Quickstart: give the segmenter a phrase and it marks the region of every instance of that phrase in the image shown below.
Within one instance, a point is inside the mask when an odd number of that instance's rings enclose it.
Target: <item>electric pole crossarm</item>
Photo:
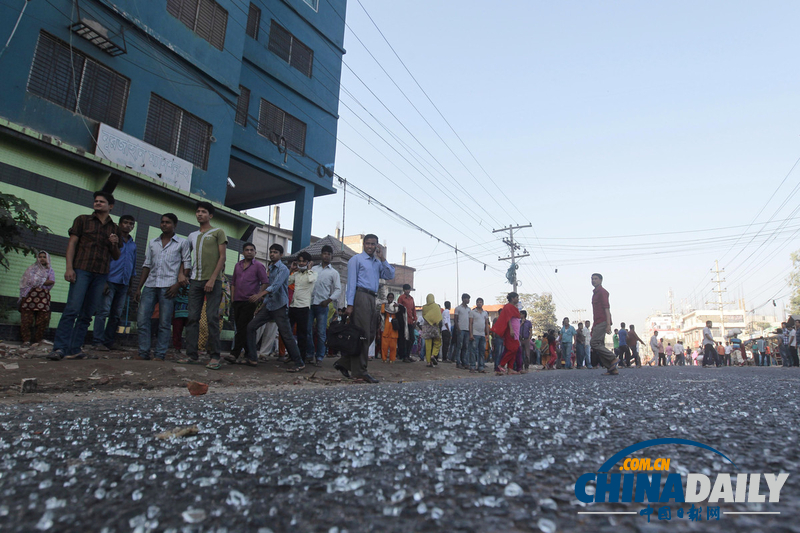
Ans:
[[[510,251],[510,256],[505,258],[498,258],[499,261],[505,261],[510,260],[513,266],[509,269],[508,280],[512,283],[514,292],[517,292],[518,284],[515,269],[519,267],[516,266],[516,260],[520,258],[529,257],[527,250],[523,250],[521,255],[516,253],[520,248],[519,244],[515,243],[514,238],[514,230],[532,227],[531,223],[526,225],[518,226],[511,226],[497,230],[493,230],[493,233],[504,232],[509,232],[509,238],[503,238],[502,242],[508,246]]]

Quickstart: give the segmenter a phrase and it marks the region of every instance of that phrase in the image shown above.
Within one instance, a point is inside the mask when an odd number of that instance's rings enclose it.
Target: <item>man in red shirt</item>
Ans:
[[[593,318],[594,323],[591,334],[591,349],[599,356],[599,360],[602,365],[608,369],[606,375],[618,375],[617,367],[620,360],[605,345],[605,335],[612,333],[612,320],[610,311],[609,294],[602,286],[603,276],[597,272],[591,275],[591,283],[595,287],[592,298]]]
[[[400,358],[403,362],[410,363],[410,353],[413,345],[414,333],[414,329],[417,319],[417,314],[414,299],[410,294],[412,287],[408,284],[403,284],[403,293],[398,299],[398,304],[404,307],[406,311],[408,330],[408,337],[400,336],[400,344],[403,346],[398,346],[398,350]]]

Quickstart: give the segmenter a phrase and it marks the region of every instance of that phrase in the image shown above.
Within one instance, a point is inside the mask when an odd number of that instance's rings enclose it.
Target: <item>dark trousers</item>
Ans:
[[[215,281],[213,291],[205,293],[206,280],[191,280],[188,292],[188,318],[186,326],[186,356],[197,361],[198,357],[199,323],[202,313],[203,301],[206,300],[206,310],[208,333],[208,340],[206,344],[206,350],[211,359],[219,359],[220,353],[220,333],[219,310],[222,293],[222,284],[220,280]]]
[[[450,348],[451,340],[451,335],[450,330],[446,328],[442,330],[442,346],[440,352],[442,360],[446,360]]]
[[[365,337],[362,341],[360,353],[353,355],[343,355],[337,360],[336,364],[350,371],[353,377],[359,377],[367,373],[368,357],[369,347],[375,337],[377,328],[376,317],[377,313],[375,296],[365,292],[357,290],[355,294],[353,305],[353,312],[351,318],[352,324],[362,329],[365,333]],[[411,340],[406,344],[411,345]]]
[[[620,346],[619,350],[620,352],[620,364],[630,368],[631,364],[632,354],[629,346],[625,345],[626,346]]]
[[[411,353],[414,343],[414,336],[415,324],[411,323],[412,324],[407,324],[408,330],[408,339],[407,341],[402,337],[404,336],[400,334],[398,348],[400,359],[407,359],[410,357]],[[425,351],[421,350],[421,356],[424,356],[424,352]]]
[[[247,336],[247,326],[254,316],[255,311],[258,304],[246,301],[234,301],[232,307],[234,314],[234,320],[236,331],[233,346],[230,353],[235,357],[239,356],[241,352],[246,350]]]
[[[291,326],[296,328],[296,332],[298,348],[302,357],[307,357],[308,339],[308,327],[310,308],[308,307],[290,307],[288,311],[288,315]]]
[[[639,367],[641,366],[641,361],[638,348],[638,344],[637,346],[634,346],[632,353],[632,358],[636,366]]]
[[[257,333],[260,327],[264,325],[268,322],[275,322],[278,328],[279,333],[283,341],[289,355],[297,367],[303,367],[304,363],[299,351],[297,343],[293,335],[286,306],[270,311],[264,305],[255,315],[246,328],[247,340],[245,355],[250,361],[258,361],[256,346],[257,340]]]
[[[707,366],[711,365],[718,366],[717,357],[717,353],[713,345],[709,344],[704,344],[704,353],[703,366]]]
[[[796,366],[794,367],[800,366],[800,360],[798,360],[798,352],[797,347],[790,346],[789,349],[790,356],[792,360],[792,366]]]
[[[658,357],[658,366],[667,366],[666,354],[664,353],[659,352]]]

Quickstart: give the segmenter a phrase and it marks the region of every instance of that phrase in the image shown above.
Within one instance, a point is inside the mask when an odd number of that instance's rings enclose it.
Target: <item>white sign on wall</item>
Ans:
[[[193,164],[124,133],[101,122],[99,129],[95,154],[106,159],[161,181],[190,193]]]

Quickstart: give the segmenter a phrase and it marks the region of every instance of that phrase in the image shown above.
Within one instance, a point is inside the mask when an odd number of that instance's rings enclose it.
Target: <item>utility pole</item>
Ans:
[[[577,313],[579,322],[582,322],[582,313],[587,311],[585,310],[587,309],[573,309],[572,311],[573,313]]]
[[[716,275],[716,279],[712,279],[712,282],[716,283],[717,289],[711,291],[718,294],[718,301],[717,303],[719,308],[721,324],[721,332],[723,343],[725,339],[725,328],[724,305],[736,303],[734,302],[727,302],[723,301],[723,294],[727,290],[722,288],[722,283],[727,280],[720,278],[720,274],[724,272],[724,269],[719,269],[718,260],[715,260],[715,269],[710,272],[717,274]],[[707,304],[712,304],[716,302],[704,302]]]
[[[504,232],[509,232],[509,238],[503,238],[503,242],[510,248],[510,256],[503,258],[498,257],[498,261],[511,261],[511,269],[515,269],[511,274],[513,277],[513,281],[509,280],[513,286],[513,291],[517,293],[518,286],[518,282],[516,274],[516,260],[525,257],[529,257],[526,248],[521,255],[516,252],[521,248],[514,240],[514,230],[522,229],[531,227],[531,223],[523,226],[511,226],[497,230],[493,230],[493,233]]]

